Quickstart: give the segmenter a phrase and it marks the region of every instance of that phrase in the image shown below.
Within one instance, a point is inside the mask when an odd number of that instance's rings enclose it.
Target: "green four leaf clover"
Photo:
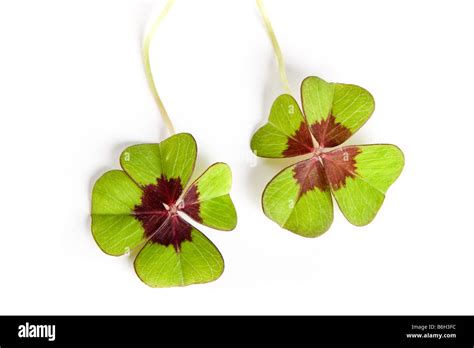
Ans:
[[[208,282],[217,279],[223,272],[224,262],[217,248],[205,236],[189,223],[183,215],[201,224],[220,230],[231,230],[235,228],[237,220],[236,211],[229,195],[232,180],[230,168],[224,163],[217,163],[211,166],[193,183],[186,187],[194,169],[197,152],[196,142],[190,134],[182,133],[170,137],[158,144],[144,144],[136,145],[126,148],[119,159],[123,170],[112,170],[102,175],[94,185],[92,196],[92,233],[99,247],[107,254],[118,256],[128,253],[131,249],[142,247],[134,263],[136,272],[142,281],[153,287],[185,286],[191,284]]]
[[[347,84],[329,83],[317,77],[308,77],[302,82],[301,93],[303,111],[301,111],[295,99],[289,94],[280,95],[272,105],[268,123],[259,129],[254,135],[251,141],[251,147],[257,156],[271,158],[291,157],[309,154],[308,158],[283,170],[272,179],[265,189],[262,198],[263,211],[268,217],[284,228],[305,237],[317,237],[328,230],[333,220],[333,207],[331,192],[347,220],[355,225],[362,226],[371,222],[382,205],[387,189],[399,177],[404,165],[404,157],[402,152],[397,146],[385,144],[348,146],[332,149],[344,142],[364,124],[372,114],[375,106],[373,98],[369,92],[359,86]]]

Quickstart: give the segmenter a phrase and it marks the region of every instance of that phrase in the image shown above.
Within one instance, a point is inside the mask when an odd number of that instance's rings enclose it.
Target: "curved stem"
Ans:
[[[150,62],[149,52],[150,48],[150,44],[158,27],[163,20],[166,16],[171,8],[175,0],[169,0],[161,13],[152,25],[145,37],[142,51],[144,64],[145,72],[149,87],[156,102],[163,119],[171,135],[175,133],[175,130],[171,120],[157,91],[152,72]]]
[[[285,68],[285,64],[283,56],[281,50],[274,32],[270,21],[263,3],[263,0],[256,0],[259,10],[266,28],[267,33],[270,39],[277,59],[280,77],[284,88],[287,92],[287,93],[291,94],[291,92]]]

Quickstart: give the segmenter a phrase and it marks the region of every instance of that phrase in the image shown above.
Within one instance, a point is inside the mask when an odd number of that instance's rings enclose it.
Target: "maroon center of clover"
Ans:
[[[300,186],[299,197],[312,189],[317,188],[321,191],[326,191],[330,186],[333,190],[337,190],[345,186],[348,177],[355,178],[357,168],[355,158],[360,153],[360,149],[356,146],[349,146],[333,150],[329,150],[319,145],[313,152],[313,156],[308,160],[297,163],[295,167],[293,176]]]
[[[191,236],[192,226],[180,217],[178,213],[185,210],[186,206],[185,201],[180,199],[183,189],[180,178],[174,178],[168,179],[163,175],[157,179],[157,183],[144,186],[140,204],[135,206],[132,215],[140,222],[144,229],[145,236],[152,242],[167,246],[172,245],[178,253],[181,247],[182,242],[192,240]]]
[[[307,153],[312,153],[312,157],[305,161],[300,162],[295,165],[293,172],[293,176],[300,186],[299,197],[317,187],[320,191],[325,191],[330,188],[337,190],[345,186],[348,177],[354,178],[356,174],[356,162],[355,157],[360,153],[360,149],[356,146],[349,146],[334,150],[328,149],[334,147],[342,143],[352,135],[351,131],[340,123],[336,122],[336,117],[331,113],[326,119],[312,125],[308,128],[305,122],[303,122],[293,136],[288,139],[287,144],[287,148],[283,153],[284,156],[290,156],[301,155]]]

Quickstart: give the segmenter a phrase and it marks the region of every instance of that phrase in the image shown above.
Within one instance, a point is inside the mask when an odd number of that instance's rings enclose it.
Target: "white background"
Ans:
[[[470,1],[349,1],[266,1],[266,5],[285,56],[291,87],[297,97],[301,79],[312,74],[333,81],[359,84],[373,93],[378,107],[370,121],[351,139],[350,143],[394,143],[402,148],[407,159],[404,173],[388,192],[387,198],[375,221],[363,229],[350,225],[337,209],[331,230],[318,239],[305,239],[278,227],[261,213],[260,196],[265,184],[291,160],[260,160],[252,167],[249,146],[250,136],[265,121],[272,101],[282,92],[272,49],[253,0],[178,0],[153,41],[152,62],[158,88],[178,131],[192,132],[200,148],[195,176],[214,161],[226,161],[232,166],[234,179],[232,194],[240,218],[237,230],[227,233],[201,228],[223,253],[227,269],[217,282],[183,288],[151,289],[135,276],[131,257],[114,258],[101,252],[91,237],[89,212],[92,184],[104,171],[118,167],[119,152],[130,144],[159,141],[167,136],[143,74],[140,50],[143,31],[164,5],[164,1],[138,0],[0,0],[0,142],[1,146],[0,197],[0,314],[474,314],[474,265],[472,216],[474,52],[472,41],[474,4]]]

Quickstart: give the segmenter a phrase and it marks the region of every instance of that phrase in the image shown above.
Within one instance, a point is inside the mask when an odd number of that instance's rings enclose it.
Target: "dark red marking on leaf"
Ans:
[[[302,122],[299,127],[295,134],[288,138],[287,145],[288,145],[287,149],[283,151],[283,157],[291,157],[306,154],[311,152],[314,150],[313,141],[307,125],[305,122]]]
[[[357,167],[355,157],[362,151],[356,146],[348,146],[328,152],[321,155],[323,162],[326,175],[331,187],[335,190],[345,186],[347,177],[355,178]]]
[[[157,232],[149,239],[153,242],[167,246],[171,244],[175,248],[176,252],[179,252],[181,248],[181,243],[185,241],[192,241],[191,233],[192,229],[192,226],[184,220],[177,214],[169,214],[167,218],[162,225],[156,227]]]
[[[311,131],[321,147],[333,147],[338,145],[342,143],[348,139],[352,134],[350,130],[341,124],[336,122],[336,119],[331,113],[328,118],[317,123],[311,125]]]
[[[157,179],[157,184],[152,184],[144,186],[140,205],[135,206],[132,214],[136,219],[140,221],[144,229],[146,237],[151,241],[165,246],[172,245],[178,253],[181,245],[185,240],[192,241],[191,235],[192,227],[177,214],[181,207],[177,202],[182,193],[183,189],[180,178],[175,178],[168,179],[163,175]]]
[[[184,204],[181,210],[197,222],[202,223],[202,219],[200,215],[199,216],[200,209],[199,194],[198,190],[197,185],[193,184],[188,190],[183,200]]]
[[[308,191],[318,188],[319,190],[324,191],[328,188],[328,182],[324,171],[324,167],[318,157],[313,157],[307,160],[297,163],[293,171],[294,172],[293,176],[296,180],[300,186],[299,197]]]

